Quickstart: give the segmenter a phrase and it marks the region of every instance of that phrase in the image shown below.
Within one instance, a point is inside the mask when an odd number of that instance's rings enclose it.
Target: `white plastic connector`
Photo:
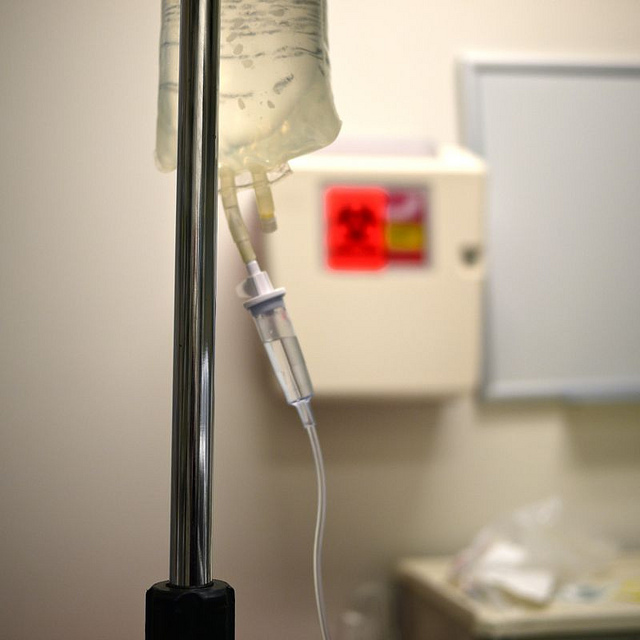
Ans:
[[[270,299],[284,296],[286,292],[284,288],[274,288],[267,273],[261,270],[256,259],[246,264],[249,276],[240,286],[237,291],[239,296],[243,298],[247,298],[244,303],[245,308],[250,309],[255,306]]]

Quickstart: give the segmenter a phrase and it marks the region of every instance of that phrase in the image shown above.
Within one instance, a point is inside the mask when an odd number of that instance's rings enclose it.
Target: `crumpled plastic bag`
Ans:
[[[526,506],[499,520],[480,531],[469,546],[456,557],[450,578],[466,593],[500,607],[510,606],[515,602],[543,605],[549,603],[560,586],[589,576],[608,566],[617,557],[616,545],[588,533],[567,519],[561,500],[557,497]]]

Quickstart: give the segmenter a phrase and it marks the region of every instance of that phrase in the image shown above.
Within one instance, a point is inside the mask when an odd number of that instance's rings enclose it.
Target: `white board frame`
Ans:
[[[587,77],[596,79],[625,78],[640,81],[640,60],[617,60],[575,59],[552,57],[529,57],[475,53],[462,56],[459,60],[457,68],[458,76],[460,129],[462,141],[469,148],[485,158],[488,162],[490,186],[492,172],[500,168],[491,165],[491,158],[485,155],[487,145],[482,91],[486,88],[485,81],[489,78],[498,77],[502,74],[525,78],[534,74],[539,77],[572,78]],[[539,377],[530,380],[504,378],[494,363],[494,352],[499,338],[494,334],[489,309],[485,308],[485,330],[482,393],[486,399],[496,400],[560,398],[571,401],[612,401],[640,399],[640,357],[637,369],[632,375],[618,376],[604,375],[600,378],[583,379],[579,376],[554,379]],[[487,215],[491,216],[491,199],[500,196],[490,189]],[[487,286],[491,287],[491,257],[489,253]],[[638,290],[640,296],[640,273],[638,273]],[[640,337],[640,317],[638,317],[638,334]],[[491,252],[491,237],[487,244]],[[640,112],[637,123],[640,128]],[[640,181],[640,165],[637,173]],[[637,209],[640,216],[640,201]],[[638,243],[640,252],[640,237]]]

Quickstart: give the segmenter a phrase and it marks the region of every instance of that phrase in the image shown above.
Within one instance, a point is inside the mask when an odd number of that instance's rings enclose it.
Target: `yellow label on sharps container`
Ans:
[[[423,228],[421,223],[389,223],[387,227],[387,245],[390,250],[397,251],[421,251],[424,245],[423,232]]]
[[[422,188],[399,186],[388,189],[387,221],[385,236],[388,260],[390,264],[399,264],[419,266],[429,262],[427,247],[428,229],[428,207],[427,192]]]
[[[640,578],[626,579],[621,583],[620,588],[616,596],[616,599],[628,602],[640,603]]]

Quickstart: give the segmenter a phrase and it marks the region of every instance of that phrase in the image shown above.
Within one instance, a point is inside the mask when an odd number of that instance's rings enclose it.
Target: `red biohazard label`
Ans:
[[[375,271],[391,266],[407,267],[422,266],[428,262],[427,243],[427,195],[424,189],[400,186],[386,188],[378,186],[343,186],[327,187],[324,196],[326,227],[326,254],[328,267],[335,270]]]
[[[387,264],[386,236],[386,214],[388,199],[387,191],[378,187],[336,187],[328,188],[325,194],[325,207],[327,226],[327,262],[331,268],[341,270],[379,270]]]

